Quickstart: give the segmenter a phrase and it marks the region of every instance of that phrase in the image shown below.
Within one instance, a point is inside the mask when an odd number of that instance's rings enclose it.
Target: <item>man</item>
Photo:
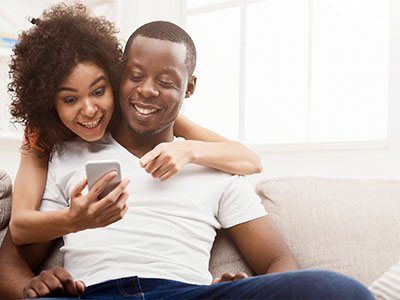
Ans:
[[[134,299],[244,299],[295,299],[372,299],[366,288],[354,280],[332,272],[316,271],[296,271],[298,267],[290,251],[264,210],[259,200],[243,177],[230,175],[211,169],[195,165],[186,166],[178,175],[166,182],[160,182],[150,177],[138,166],[139,158],[159,144],[173,140],[173,124],[184,99],[190,97],[195,90],[196,78],[193,74],[196,60],[195,46],[187,33],[177,26],[168,22],[152,22],[141,27],[130,37],[125,50],[125,63],[120,90],[120,103],[123,115],[120,127],[113,135],[106,135],[101,141],[89,144],[78,139],[65,144],[65,152],[55,156],[49,167],[47,183],[41,210],[59,209],[68,206],[68,199],[76,182],[84,175],[82,167],[87,160],[118,158],[122,161],[122,174],[130,178],[128,211],[122,220],[106,227],[81,231],[64,237],[64,269],[58,268],[43,273],[31,280],[25,288],[25,297],[45,296],[59,292],[75,296],[84,289],[81,283],[73,280],[82,280],[89,286],[81,296],[85,298],[110,297],[130,297]],[[225,227],[250,265],[259,276],[249,278],[244,274],[229,275],[225,274],[213,282],[207,266],[217,228]],[[12,249],[13,259],[21,270],[22,281],[27,282],[32,276],[18,259],[18,252]],[[49,245],[38,245],[37,256],[44,256]],[[33,253],[28,261],[32,267],[38,260]]]

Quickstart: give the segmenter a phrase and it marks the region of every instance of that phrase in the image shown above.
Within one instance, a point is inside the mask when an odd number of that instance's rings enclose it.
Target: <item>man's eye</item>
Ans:
[[[65,97],[67,98],[63,98],[62,101],[66,104],[68,104],[76,102],[76,97]]]
[[[130,78],[134,81],[140,81],[144,78],[142,77],[144,76],[134,74],[130,75]]]
[[[93,95],[98,97],[104,95],[105,93],[105,89],[106,88],[102,87],[100,88],[99,88],[93,91],[92,95],[93,93]]]
[[[162,86],[166,87],[170,87],[174,85],[174,82],[173,81],[163,80],[159,80],[159,82]]]

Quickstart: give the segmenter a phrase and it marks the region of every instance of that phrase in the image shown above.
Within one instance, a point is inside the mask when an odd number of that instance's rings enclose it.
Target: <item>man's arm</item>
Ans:
[[[232,227],[227,230],[230,235],[249,264],[258,275],[262,274],[273,273],[295,270],[299,268],[295,260],[293,255],[273,222],[267,215]]]
[[[52,246],[52,242],[18,247],[14,245],[9,231],[8,230],[0,249],[0,264],[1,268],[0,275],[0,298],[24,298],[23,291],[25,287],[35,275],[32,270],[37,268]]]

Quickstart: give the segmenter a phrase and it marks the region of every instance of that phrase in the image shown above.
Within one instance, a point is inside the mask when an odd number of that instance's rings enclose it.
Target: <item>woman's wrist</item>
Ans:
[[[76,223],[72,214],[71,208],[70,206],[66,208],[60,210],[62,222],[65,226],[64,231],[65,229],[66,234],[78,232],[80,229]]]
[[[201,147],[201,142],[192,140],[186,140],[185,142],[187,146],[187,154],[188,164],[190,163],[197,164],[199,157],[199,147]]]

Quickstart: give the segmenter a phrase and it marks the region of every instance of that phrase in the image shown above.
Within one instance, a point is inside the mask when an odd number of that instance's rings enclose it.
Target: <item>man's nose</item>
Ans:
[[[83,102],[83,104],[81,110],[82,115],[86,116],[87,117],[94,117],[98,110],[98,106],[97,105],[93,100],[89,98],[85,98]]]
[[[148,80],[144,80],[139,86],[137,90],[141,94],[146,98],[151,97],[158,97],[159,95],[159,91],[157,88],[156,84],[150,79],[146,79]]]

